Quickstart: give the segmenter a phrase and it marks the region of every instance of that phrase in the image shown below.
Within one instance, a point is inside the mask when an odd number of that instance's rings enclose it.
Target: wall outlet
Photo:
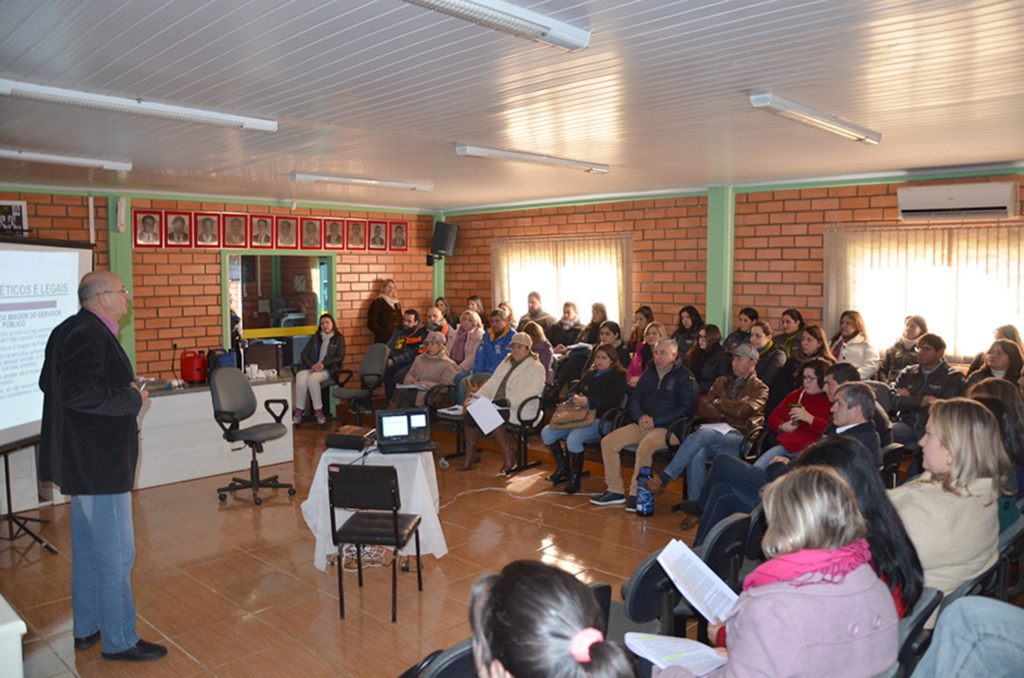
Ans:
[[[271,309],[271,304],[269,299],[262,299],[258,301],[258,311],[261,313],[270,313]]]

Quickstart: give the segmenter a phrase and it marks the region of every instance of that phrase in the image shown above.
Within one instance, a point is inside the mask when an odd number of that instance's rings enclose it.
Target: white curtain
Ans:
[[[624,315],[628,318],[632,304],[632,235],[609,235],[600,236],[545,238],[497,239],[492,241],[493,292],[495,303],[509,301],[518,318],[526,313],[527,295],[532,291],[540,292],[544,309],[556,318],[561,316],[562,305],[568,301],[576,302],[582,323],[590,322],[590,306],[598,301],[606,305],[609,318],[620,322]]]
[[[828,334],[835,333],[842,310],[855,309],[863,314],[871,341],[882,351],[900,336],[906,315],[921,315],[926,319],[929,331],[942,337],[947,344],[947,357],[967,357],[989,348],[995,327],[1010,323],[1023,330],[1021,301],[1024,285],[1021,256],[1024,245],[1024,226],[999,224],[961,225],[947,227],[909,226],[875,227],[831,227],[824,232],[824,317]]]

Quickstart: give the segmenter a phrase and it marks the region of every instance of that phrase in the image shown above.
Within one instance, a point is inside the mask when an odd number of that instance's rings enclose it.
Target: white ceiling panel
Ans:
[[[0,78],[280,120],[277,133],[247,132],[0,96],[0,147],[133,162],[128,174],[0,159],[0,183],[179,193],[450,211],[481,206],[694,189],[718,183],[748,184],[933,168],[1016,163],[1024,156],[1024,1],[829,0],[719,1],[515,0],[521,5],[593,32],[589,47],[574,54],[498,33],[397,0],[292,0],[39,0],[0,3]],[[749,103],[750,91],[771,91],[883,133],[879,147],[859,144],[755,110]],[[608,175],[456,156],[457,142],[610,164]],[[293,170],[434,184],[433,192],[292,183]]]

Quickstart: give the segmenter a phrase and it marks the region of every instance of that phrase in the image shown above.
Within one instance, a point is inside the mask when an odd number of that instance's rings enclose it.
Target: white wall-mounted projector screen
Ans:
[[[44,396],[38,386],[47,340],[52,330],[64,320],[78,312],[77,288],[80,279],[93,268],[93,247],[87,244],[77,248],[74,243],[5,237],[0,237],[0,447],[39,436]]]

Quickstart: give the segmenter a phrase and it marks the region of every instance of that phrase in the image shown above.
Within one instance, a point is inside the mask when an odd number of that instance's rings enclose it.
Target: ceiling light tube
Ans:
[[[609,165],[592,163],[544,155],[488,148],[462,144],[458,144],[455,149],[458,155],[520,162],[578,169],[597,174],[607,174],[609,170]]]
[[[132,163],[108,160],[56,155],[9,149],[0,149],[0,158],[7,158],[26,161],[96,168],[114,171],[132,171]]]
[[[879,144],[882,137],[881,133],[870,130],[772,93],[762,93],[758,92],[749,94],[751,105],[767,112],[795,121],[853,140],[875,145]]]
[[[417,183],[396,181],[359,177],[326,175],[291,172],[291,180],[295,182],[324,183],[331,183],[364,186],[384,188],[404,189],[418,191],[432,191],[434,185],[430,183]]]
[[[68,89],[0,79],[0,95],[12,96],[65,105],[70,105],[109,111],[162,118],[194,123],[214,125],[252,131],[277,132],[277,121],[187,107],[79,91]]]
[[[538,13],[501,0],[405,0],[406,2],[451,16],[494,30],[500,31],[518,37],[540,42],[572,52],[584,49],[589,45],[590,31],[578,28]]]

